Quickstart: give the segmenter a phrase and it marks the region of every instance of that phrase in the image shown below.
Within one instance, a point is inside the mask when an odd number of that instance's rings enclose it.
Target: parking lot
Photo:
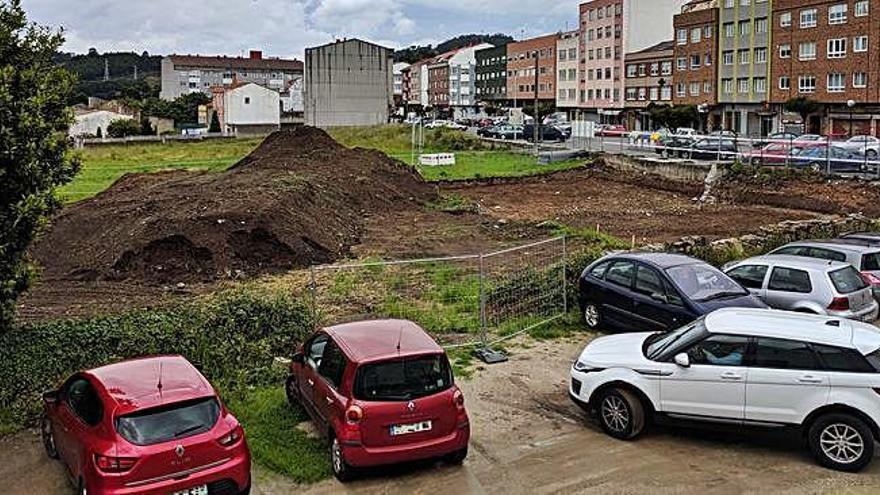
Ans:
[[[817,467],[796,432],[731,430],[655,427],[635,442],[622,442],[608,437],[567,398],[568,367],[592,335],[582,333],[575,337],[543,342],[520,340],[511,346],[511,361],[479,370],[471,380],[458,380],[465,393],[472,424],[471,454],[462,468],[428,463],[375,470],[362,479],[344,486],[332,479],[304,488],[259,469],[255,474],[255,494],[311,493],[316,494],[345,493],[476,493],[608,493],[625,494],[648,493],[742,493],[765,492],[794,494],[829,493],[876,493],[880,488],[880,463],[873,463],[860,474],[845,474]],[[45,458],[37,433],[23,432],[0,441],[6,460],[0,467],[0,480],[6,494],[72,493],[60,465]]]

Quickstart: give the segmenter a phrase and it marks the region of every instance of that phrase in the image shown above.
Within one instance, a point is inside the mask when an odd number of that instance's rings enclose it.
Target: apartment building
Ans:
[[[674,16],[673,23],[675,36],[674,45],[674,68],[672,81],[673,95],[673,105],[693,105],[699,107],[702,113],[701,126],[707,131],[721,127],[721,114],[717,106],[718,56],[718,0],[693,0],[682,7],[681,12]]]
[[[400,105],[404,102],[405,84],[405,79],[408,75],[410,64],[403,62],[399,62],[392,65],[393,84],[393,93],[395,105]]]
[[[449,105],[449,65],[447,59],[440,58],[428,66],[428,105],[441,113],[445,112]]]
[[[656,45],[640,51],[625,54],[625,116],[623,120],[628,129],[639,130],[650,130],[654,128],[648,110],[649,104],[671,104],[673,100],[672,93],[674,41],[665,41]]]
[[[414,62],[409,69],[409,97],[408,102],[410,106],[417,106],[424,108],[428,106],[428,66],[431,62],[431,58]]]
[[[476,96],[478,100],[485,103],[498,103],[507,99],[507,45],[479,49],[475,53],[476,66],[475,71],[476,78],[475,85]]]
[[[371,125],[384,124],[389,121],[389,110],[393,102],[392,49],[357,39],[347,39],[312,48],[306,48],[305,55],[304,88],[304,110],[306,124],[321,127]]]
[[[624,105],[625,79],[623,75],[625,68],[624,54],[638,52],[672,38],[672,18],[679,10],[686,0],[593,0],[581,4],[579,8],[580,34],[580,79],[579,102],[581,118],[606,122],[620,123]]]
[[[779,113],[779,126],[802,125],[807,132],[844,135],[855,134],[880,135],[880,50],[877,45],[880,40],[880,0],[774,0],[772,27],[773,48],[771,70],[771,100]],[[825,104],[824,113],[811,116],[808,122],[800,122],[801,117],[794,114],[786,114],[783,107],[787,100],[803,96]],[[853,103],[852,109],[847,104],[851,99]]]
[[[512,106],[521,107],[525,101],[533,101],[537,91],[537,98],[542,101],[556,102],[556,47],[558,34],[551,34],[516,42],[512,42],[507,45],[507,97]]]
[[[557,89],[556,104],[558,110],[567,112],[570,118],[574,117],[578,104],[579,79],[578,75],[579,65],[579,38],[580,32],[577,30],[560,33],[556,46],[557,58],[557,72],[556,85]]]
[[[160,97],[165,100],[173,100],[185,94],[200,92],[210,96],[214,86],[228,86],[234,83],[252,82],[280,92],[286,88],[295,79],[301,78],[303,73],[303,62],[294,59],[264,58],[262,51],[252,50],[247,58],[243,57],[185,55],[170,55],[163,58],[161,66],[161,86]]]
[[[774,114],[768,106],[769,94],[768,86],[770,62],[769,50],[771,37],[770,22],[772,2],[768,0],[722,0],[719,9],[719,19],[718,102],[721,107],[723,127],[744,135],[766,135],[774,130]]]
[[[479,109],[477,105],[476,88],[476,68],[477,64],[476,57],[476,51],[494,47],[488,43],[482,43],[457,50],[448,59],[449,73],[449,104],[452,109],[454,118],[463,118],[470,117],[478,113]]]

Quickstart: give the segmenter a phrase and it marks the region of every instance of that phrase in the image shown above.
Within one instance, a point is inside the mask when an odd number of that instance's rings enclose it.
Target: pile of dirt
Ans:
[[[256,150],[223,173],[180,171],[126,175],[102,194],[64,209],[32,252],[44,269],[45,278],[84,280],[140,280],[157,282],[208,281],[219,278],[248,276],[326,262],[348,255],[350,247],[358,243],[366,218],[390,211],[421,209],[426,202],[437,199],[434,190],[411,168],[376,151],[344,148],[321,130],[306,127],[272,134]]]

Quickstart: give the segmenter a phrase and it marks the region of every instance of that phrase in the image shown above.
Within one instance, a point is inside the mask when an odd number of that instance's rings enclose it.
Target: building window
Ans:
[[[749,93],[750,87],[750,82],[748,78],[738,78],[739,93],[744,94],[745,94]]]
[[[687,70],[687,59],[683,57],[681,57],[677,59],[677,68],[679,71],[683,71]]]
[[[249,105],[251,101],[250,97],[244,97],[244,103],[245,105]]]
[[[731,79],[723,79],[722,82],[722,89],[725,94],[732,94],[733,92],[733,80]]]
[[[661,75],[667,76],[672,74],[672,62],[670,61],[664,61],[661,65]]]
[[[816,88],[816,80],[815,76],[807,76],[803,75],[799,77],[799,93],[814,93]]]
[[[750,63],[750,50],[746,49],[742,49],[744,50],[739,50],[739,54],[740,64],[741,64],[745,65]]]
[[[685,45],[687,42],[688,35],[687,34],[687,29],[678,29],[677,32],[677,44],[681,45]]]
[[[786,59],[791,57],[791,45],[789,44],[783,44],[779,45],[779,57],[782,59]]]
[[[702,29],[698,27],[696,28],[691,29],[691,34],[690,39],[691,43],[698,43],[701,41]]]
[[[869,13],[869,0],[860,0],[855,2],[854,7],[854,17],[860,17],[867,16]]]
[[[813,8],[811,9],[807,9],[800,11],[800,28],[811,28],[817,26],[817,9]]]
[[[763,34],[767,33],[768,29],[768,22],[766,18],[760,18],[755,20],[755,30],[756,34]]]
[[[844,74],[840,73],[829,73],[827,77],[827,92],[843,92],[845,89],[845,83]]]
[[[703,86],[703,90],[704,94],[710,94],[712,91],[712,86],[711,82],[707,81],[704,81]]]
[[[722,53],[723,60],[723,64],[726,65],[733,65],[734,58],[734,54],[733,51],[726,51]]]
[[[758,94],[762,94],[766,93],[766,78],[754,78],[754,92]]]
[[[829,39],[827,42],[827,58],[832,59],[838,58],[842,58],[846,57],[847,47],[847,38],[839,38],[837,39]]]
[[[699,68],[701,65],[701,56],[698,54],[694,54],[696,55],[691,55],[690,60],[690,66],[691,70],[695,70]]]
[[[703,32],[703,37],[707,39],[708,39],[712,38],[714,29],[713,30],[713,26],[709,25],[704,27]]]
[[[805,61],[806,60],[816,60],[816,42],[806,42],[799,45],[799,60]]]
[[[863,72],[857,72],[853,74],[853,88],[865,88],[867,85],[867,73]]]
[[[740,36],[747,36],[752,33],[751,32],[751,22],[749,21],[740,21],[739,24],[739,28]]]
[[[780,76],[778,85],[780,90],[789,90],[790,88],[790,80],[789,76]]]
[[[725,36],[729,38],[733,38],[735,35],[735,27],[734,23],[725,23],[724,27],[725,31]]]
[[[699,96],[700,92],[700,83],[698,82],[691,82],[689,90],[690,96]]]
[[[754,51],[754,64],[762,64],[767,62],[767,48],[756,48]]]
[[[861,35],[863,36],[858,36],[853,39],[853,52],[864,52],[868,51],[868,35]]]
[[[676,93],[678,97],[685,97],[686,95],[686,87],[684,83],[678,83],[677,86]]]
[[[785,12],[781,14],[780,13],[779,22],[780,27],[790,27],[792,23],[792,17],[791,12]]]
[[[828,19],[829,25],[843,24],[847,22],[847,16],[848,4],[837,4],[829,7],[828,14]]]

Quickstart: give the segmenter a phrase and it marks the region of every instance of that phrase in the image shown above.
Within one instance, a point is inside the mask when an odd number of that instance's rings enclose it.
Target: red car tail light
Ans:
[[[359,424],[363,420],[364,414],[362,408],[356,405],[352,405],[345,411],[345,417],[346,421],[350,424]]]
[[[862,272],[861,274],[866,283],[873,286],[880,286],[880,277],[877,276],[869,272]]]
[[[129,458],[105,456],[96,454],[95,457],[95,463],[100,471],[110,473],[120,473],[128,471],[132,468],[137,461],[137,458]]]
[[[850,306],[849,303],[849,299],[846,297],[835,297],[832,301],[828,308],[829,310],[836,311],[842,311],[849,310]]]
[[[237,443],[242,437],[243,432],[242,428],[239,424],[230,432],[218,439],[218,441],[222,446],[227,447],[231,446]]]
[[[453,401],[459,410],[463,409],[465,401],[463,393],[458,389],[455,390],[453,397]]]

